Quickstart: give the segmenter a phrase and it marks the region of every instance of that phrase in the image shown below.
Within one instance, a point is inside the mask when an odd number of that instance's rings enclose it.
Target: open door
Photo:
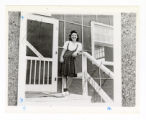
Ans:
[[[22,14],[21,17],[20,38],[20,43],[19,64],[19,69],[18,92],[18,96],[24,96],[25,92],[28,91],[49,92],[57,92],[57,70],[58,64],[57,66],[58,60],[58,20],[54,19],[55,18],[46,17],[38,15],[26,14]]]
[[[92,53],[96,60],[104,62],[106,61],[107,62],[113,62],[113,46],[114,30],[113,26],[105,24],[92,21],[91,24],[91,32],[92,30],[91,34],[92,32],[91,38],[92,36]]]

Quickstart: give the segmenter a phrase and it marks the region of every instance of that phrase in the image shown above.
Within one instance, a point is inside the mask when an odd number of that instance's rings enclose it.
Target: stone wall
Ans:
[[[9,19],[8,38],[8,105],[17,105],[17,100],[18,84],[18,71],[19,55],[19,41],[20,25],[20,13],[18,12],[8,12]]]
[[[122,53],[122,105],[130,107],[131,106],[135,106],[135,102],[136,94],[135,96],[136,89],[135,91],[136,84],[135,86],[136,80],[136,14],[134,13],[122,13],[121,15],[121,19],[122,25],[121,23],[122,29],[122,33],[121,38],[122,38],[121,42],[122,46],[121,45]]]

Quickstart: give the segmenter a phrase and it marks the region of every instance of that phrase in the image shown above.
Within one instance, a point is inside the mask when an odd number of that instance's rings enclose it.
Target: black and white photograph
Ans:
[[[62,107],[66,106],[70,107],[74,106],[79,107],[99,107],[106,106],[106,110],[111,110],[113,106],[118,107],[136,107],[136,43],[137,15],[136,11],[132,12],[116,12],[101,11],[97,11],[87,13],[83,12],[76,12],[75,7],[71,7],[72,11],[66,7],[64,11],[71,11],[69,12],[62,12],[47,11],[43,12],[23,10],[7,10],[8,20],[7,24],[8,26],[8,69],[7,106],[23,106],[23,110],[30,106],[42,106],[47,107],[51,106]],[[89,9],[88,8],[82,8],[80,9]]]

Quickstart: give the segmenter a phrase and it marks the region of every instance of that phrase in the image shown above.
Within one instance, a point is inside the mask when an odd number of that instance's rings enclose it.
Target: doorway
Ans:
[[[58,20],[52,18],[39,15],[31,14],[23,14],[22,12],[21,16],[20,37],[20,45],[19,50],[20,48],[19,57],[19,77],[18,86],[19,84],[18,91],[18,97],[25,98],[27,93],[40,92],[57,92],[57,83],[58,55]]]

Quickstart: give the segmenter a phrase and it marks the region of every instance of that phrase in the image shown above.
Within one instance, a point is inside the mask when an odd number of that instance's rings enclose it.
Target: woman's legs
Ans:
[[[72,77],[68,77],[67,81],[67,85],[66,86],[68,90],[72,82],[73,78]]]
[[[68,88],[67,87],[66,80],[67,82],[66,77],[62,77],[62,92],[64,92],[64,89]]]
[[[68,90],[72,82],[73,78],[71,77],[65,78],[67,77],[62,77],[62,93],[63,91],[63,90],[67,88]]]
[[[69,94],[67,84],[67,77],[62,77],[62,92],[63,96],[68,96]]]

